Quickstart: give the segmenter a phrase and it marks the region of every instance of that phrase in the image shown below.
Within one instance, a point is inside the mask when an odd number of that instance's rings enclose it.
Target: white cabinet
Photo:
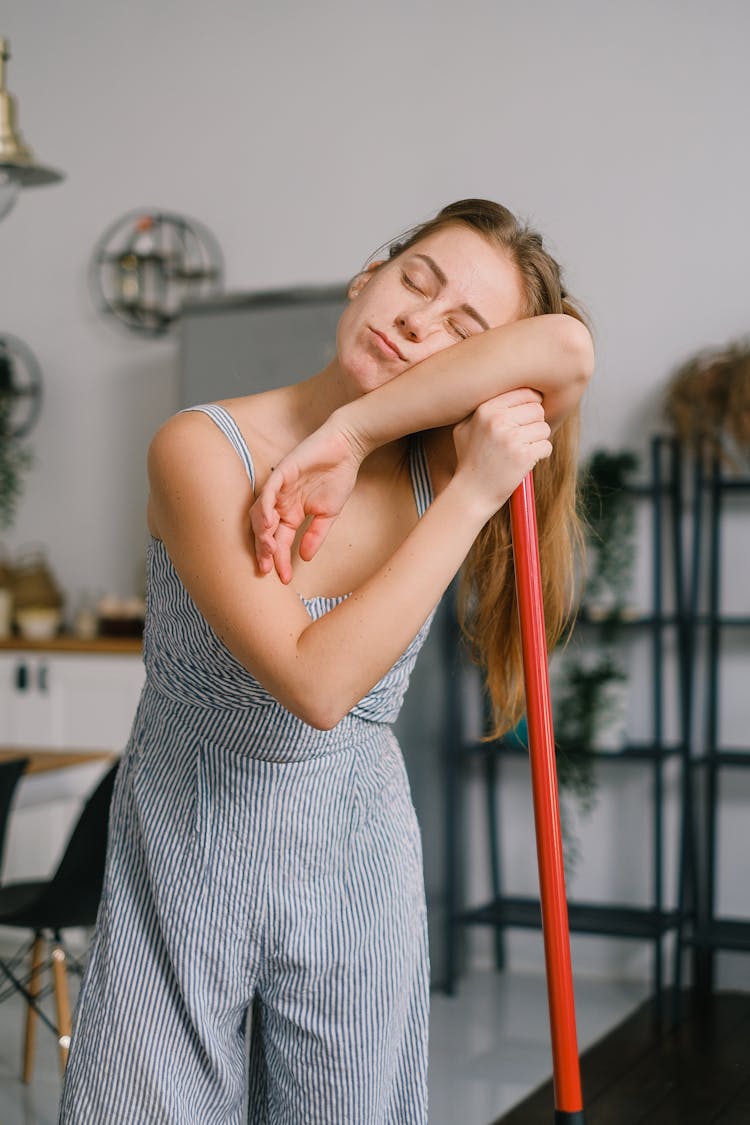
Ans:
[[[134,645],[131,651],[101,651],[93,643],[91,652],[17,648],[0,650],[0,746],[69,750],[94,749],[119,753],[125,746],[145,676],[140,652]],[[105,761],[22,777],[9,823],[3,878],[46,877],[54,868],[84,800],[108,766]]]

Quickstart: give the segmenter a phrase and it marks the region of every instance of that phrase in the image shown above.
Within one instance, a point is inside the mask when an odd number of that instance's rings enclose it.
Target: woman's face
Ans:
[[[399,257],[357,276],[349,290],[350,302],[339,321],[337,341],[339,364],[352,383],[354,395],[374,389],[431,355],[469,337],[520,318],[523,314],[523,298],[518,270],[505,251],[462,223],[455,223],[425,237]]]

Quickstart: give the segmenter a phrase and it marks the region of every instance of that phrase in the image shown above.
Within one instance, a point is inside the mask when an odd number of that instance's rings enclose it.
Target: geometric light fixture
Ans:
[[[90,261],[89,280],[94,302],[103,313],[110,315],[133,332],[149,336],[159,336],[165,333],[178,321],[186,301],[205,299],[222,291],[223,265],[221,250],[212,234],[199,222],[171,212],[147,208],[130,211],[114,222],[99,238]]]
[[[38,419],[42,403],[42,374],[37,360],[29,348],[18,338],[4,333],[0,338],[0,437],[18,439],[26,436],[33,427]]]
[[[32,150],[24,143],[17,128],[15,99],[7,90],[5,84],[5,64],[10,58],[9,41],[0,36],[0,220],[13,208],[20,188],[41,186],[58,182],[63,179],[63,172],[36,164]]]

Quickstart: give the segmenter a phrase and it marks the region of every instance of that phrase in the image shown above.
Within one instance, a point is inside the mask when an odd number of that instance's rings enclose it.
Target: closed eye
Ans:
[[[404,284],[410,289],[426,297],[425,291],[408,275],[402,272],[401,277]]]
[[[467,339],[472,334],[456,322],[449,321],[448,323],[451,330],[459,339]]]

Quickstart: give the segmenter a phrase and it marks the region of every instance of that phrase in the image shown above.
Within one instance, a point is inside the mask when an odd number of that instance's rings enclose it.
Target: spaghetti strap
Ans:
[[[228,439],[242,460],[247,472],[254,492],[255,488],[255,475],[252,457],[244,438],[232,415],[223,407],[217,404],[202,404],[186,408],[182,412],[188,412],[193,411],[202,412],[209,416]]]
[[[412,485],[418,514],[421,519],[433,500],[433,491],[428,462],[421,433],[411,435],[409,446],[409,467]]]

